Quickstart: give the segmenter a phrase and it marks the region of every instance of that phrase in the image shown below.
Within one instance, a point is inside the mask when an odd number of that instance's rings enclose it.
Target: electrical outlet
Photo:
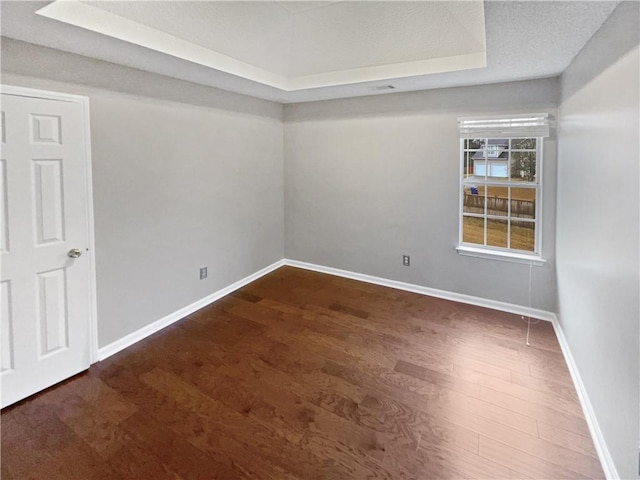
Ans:
[[[208,271],[206,266],[200,268],[200,280],[206,279],[208,275]]]
[[[410,256],[408,255],[403,255],[403,266],[410,266]]]

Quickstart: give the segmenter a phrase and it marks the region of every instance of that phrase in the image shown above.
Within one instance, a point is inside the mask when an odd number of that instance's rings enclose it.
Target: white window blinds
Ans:
[[[548,137],[552,135],[553,121],[553,116],[547,113],[537,113],[535,114],[509,115],[485,117],[466,117],[458,119],[461,138],[518,138],[541,137]]]

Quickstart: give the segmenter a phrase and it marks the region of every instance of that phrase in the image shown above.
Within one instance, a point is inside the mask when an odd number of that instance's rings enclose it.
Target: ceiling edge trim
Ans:
[[[380,65],[340,71],[329,72],[307,76],[291,78],[289,82],[290,90],[297,90],[366,82],[393,79],[473,69],[486,67],[486,51],[474,53],[410,62]]]
[[[187,41],[140,23],[85,4],[77,0],[58,0],[36,11],[38,15],[111,37],[201,65],[262,83],[286,91],[289,83],[287,78]]]
[[[88,5],[77,0],[57,0],[36,11],[38,15],[114,38],[196,64],[251,80],[280,90],[284,92],[410,77],[480,68],[486,67],[486,48],[474,53],[409,62],[380,65],[288,78],[209,49],[137,22]]]

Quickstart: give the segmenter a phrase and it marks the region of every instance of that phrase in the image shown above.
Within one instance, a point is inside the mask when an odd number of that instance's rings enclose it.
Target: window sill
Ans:
[[[541,266],[545,264],[546,260],[539,256],[509,252],[498,251],[472,247],[462,245],[455,248],[457,249],[458,254],[467,256],[515,263],[530,264],[537,266]]]

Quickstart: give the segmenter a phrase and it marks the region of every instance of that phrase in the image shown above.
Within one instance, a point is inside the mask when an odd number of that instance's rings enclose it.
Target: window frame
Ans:
[[[522,263],[531,263],[540,266],[546,262],[542,257],[542,218],[544,155],[544,145],[545,137],[537,135],[519,135],[515,137],[508,135],[503,136],[495,135],[491,136],[467,135],[460,137],[459,178],[459,209],[458,244],[456,248],[459,254]],[[485,198],[487,194],[487,187],[493,186],[523,188],[535,188],[536,194],[535,219],[531,222],[535,224],[534,251],[528,251],[507,247],[502,247],[487,245],[487,230],[485,221],[484,236],[484,245],[463,241],[463,226],[465,217],[470,217],[486,219],[507,219],[507,237],[509,246],[511,239],[511,222],[513,218],[510,214],[510,201],[511,191],[508,190],[508,200],[509,210],[505,216],[488,215],[487,210],[487,205],[486,201],[483,214],[464,214],[464,204],[465,186],[470,187],[471,185],[484,186]],[[485,146],[489,145],[490,140],[505,139],[509,140],[508,174],[506,180],[490,180],[485,173],[485,180],[465,181],[465,153],[470,151],[465,149],[465,140],[474,139],[482,139],[486,141]],[[511,153],[526,149],[511,149],[511,143],[514,138],[536,138],[536,178],[534,182],[511,181],[510,171]],[[485,169],[491,158],[485,154]]]

